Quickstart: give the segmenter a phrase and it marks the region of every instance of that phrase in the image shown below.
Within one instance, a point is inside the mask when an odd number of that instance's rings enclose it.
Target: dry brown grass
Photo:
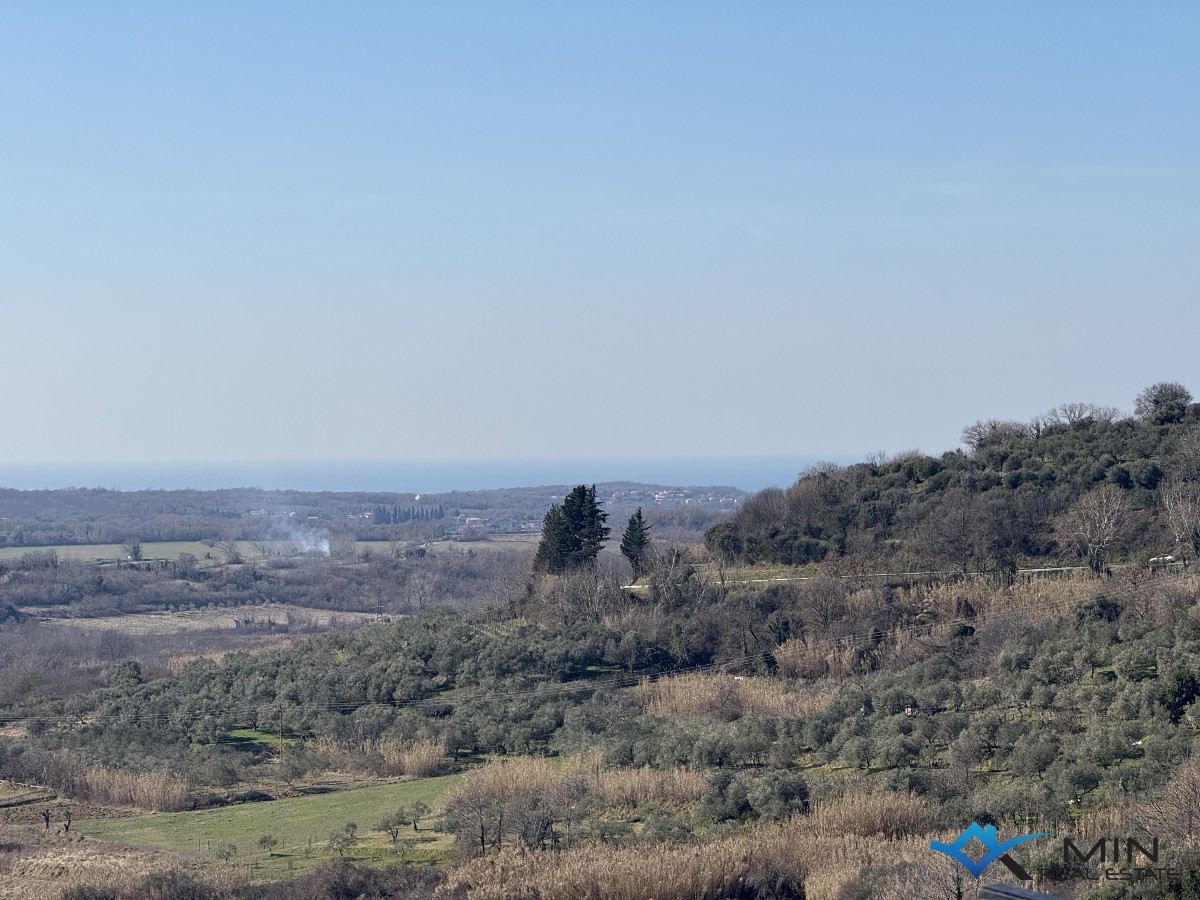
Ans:
[[[540,759],[534,762],[546,764],[525,769],[535,776],[529,780],[538,788],[543,789],[552,781],[578,775],[583,777],[589,793],[597,798],[604,806],[628,809],[634,809],[650,804],[676,808],[683,808],[699,801],[706,789],[707,773],[702,770],[685,767],[676,767],[657,769],[646,766],[639,768],[609,767],[604,764],[600,752],[565,758],[556,770]]]
[[[345,612],[275,604],[268,604],[260,607],[251,605],[234,607],[212,606],[173,612],[120,613],[114,615],[83,618],[57,618],[52,621],[55,626],[84,628],[90,631],[113,630],[139,635],[177,635],[192,632],[212,632],[235,631],[248,625],[264,627],[287,626],[292,634],[308,631],[343,630],[378,620],[374,613]],[[272,636],[268,631],[256,635],[256,639],[268,643]]]
[[[121,805],[155,811],[172,811],[186,809],[191,805],[189,793],[183,781],[161,773],[133,773],[101,768],[91,768],[86,771],[83,782],[66,792],[80,799],[103,804]]]
[[[347,773],[364,772],[375,775],[390,777],[401,776],[420,778],[441,774],[445,766],[445,753],[442,744],[436,741],[405,741],[388,738],[354,744],[327,736],[305,742],[305,748],[315,756],[327,770]]]
[[[425,741],[405,742],[389,739],[379,741],[377,748],[383,760],[383,776],[406,776],[416,778],[430,777],[440,773],[444,763],[444,752],[440,742],[427,740]]]
[[[546,798],[566,796],[577,790],[605,808],[631,810],[650,805],[682,810],[698,802],[706,790],[707,776],[704,771],[680,767],[666,769],[638,768],[610,768],[605,766],[599,753],[551,761],[538,758],[516,757],[493,760],[468,772],[460,785],[445,798],[446,805],[451,808],[460,803],[474,803],[480,798],[490,798],[499,804],[510,798],[537,796]]]
[[[559,853],[508,851],[474,860],[452,873],[442,897],[458,890],[471,900],[514,900],[536,896],[545,900],[586,898],[590,900],[694,900],[729,897],[746,875],[755,850],[745,839],[730,839],[720,843],[694,846],[664,845],[625,848],[585,847]]]
[[[638,688],[644,698],[647,714],[662,717],[708,716],[731,719],[754,713],[762,713],[777,716],[805,716],[824,709],[836,694],[837,687],[833,684],[809,686],[799,690],[789,690],[780,679],[758,676],[735,676],[712,672],[695,672],[644,683]]]
[[[323,768],[335,771],[348,772],[353,768],[352,761],[354,754],[353,750],[347,747],[341,742],[329,736],[324,736],[311,740],[306,740],[303,747],[319,760]]]
[[[23,857],[27,855],[27,848],[15,841],[0,840],[0,881],[11,875],[13,866]]]
[[[165,675],[174,678],[178,678],[188,665],[199,660],[205,660],[219,664],[223,661],[224,657],[234,651],[226,651],[222,650],[191,654],[171,656],[162,664]]]
[[[185,783],[181,780],[162,773],[133,772],[86,765],[82,758],[70,751],[59,751],[52,755],[52,761],[46,770],[47,781],[53,787],[70,798],[82,801],[154,811],[173,811],[191,807],[191,799]]]
[[[789,853],[810,861],[811,865],[804,883],[807,900],[834,900],[842,895],[846,886],[856,881],[864,870],[881,864],[892,865],[924,861],[930,856],[929,837],[925,835],[886,840],[874,840],[855,835],[840,836],[830,835],[821,836],[800,832],[791,836],[786,845]]]
[[[547,759],[530,757],[509,757],[492,760],[468,772],[462,783],[446,797],[446,806],[451,805],[456,798],[473,789],[480,789],[495,796],[536,795],[546,794],[563,775]]]
[[[800,679],[842,678],[855,672],[855,654],[851,647],[840,647],[828,641],[804,636],[795,638],[790,638],[773,651],[779,672],[786,677]]]
[[[699,801],[705,790],[707,779],[705,773],[698,770],[679,767],[668,769],[655,769],[645,767],[638,769],[606,769],[598,773],[594,786],[597,794],[605,806],[632,809],[652,804],[675,808],[683,808]]]
[[[878,646],[869,642],[866,636],[855,635],[837,639],[825,639],[806,636],[789,639],[773,651],[779,673],[786,677],[810,682],[818,693],[813,707],[818,710],[830,702],[844,684],[844,679],[874,668],[874,664],[867,665],[866,660],[887,655],[906,645],[910,634],[906,629],[884,634]]]
[[[922,800],[914,795],[892,792],[854,792],[816,804],[806,820],[811,828],[829,838],[854,834],[869,838],[876,837],[895,840],[914,835],[923,835],[933,831],[936,819],[935,812]]]
[[[586,846],[558,852],[535,852],[512,849],[471,861],[452,873],[444,890],[446,897],[459,890],[468,900],[513,900],[535,896],[545,900],[645,900],[686,900],[728,897],[751,885],[769,886],[782,880],[803,881],[808,898],[833,898],[867,866],[884,862],[896,864],[926,858],[933,812],[914,796],[881,793],[850,795],[817,807],[812,814],[775,826],[757,828],[696,845]]]
[[[150,873],[187,868],[191,861],[179,854],[145,849],[137,849],[90,841],[85,843],[65,842],[55,846],[31,846],[9,859],[0,874],[0,899],[5,900],[44,900],[61,896],[65,889],[80,885],[118,888],[134,885]]]

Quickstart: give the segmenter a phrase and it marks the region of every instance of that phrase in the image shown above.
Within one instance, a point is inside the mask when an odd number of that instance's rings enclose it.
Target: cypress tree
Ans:
[[[608,515],[601,510],[596,500],[595,484],[589,488],[580,484],[568,494],[561,506],[553,504],[544,517],[542,535],[534,563],[536,570],[557,574],[593,563],[610,531],[604,524]]]
[[[544,517],[539,545],[534,560],[534,570],[558,574],[565,570],[565,547],[568,542],[566,518],[561,506],[553,503]]]
[[[633,581],[636,582],[641,574],[650,539],[649,533],[650,528],[644,521],[640,506],[629,519],[620,544],[620,550],[630,563],[632,570]]]

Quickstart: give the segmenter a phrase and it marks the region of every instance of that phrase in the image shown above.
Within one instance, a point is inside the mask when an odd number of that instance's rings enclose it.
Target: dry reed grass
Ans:
[[[388,776],[406,776],[414,778],[424,778],[439,774],[442,770],[444,762],[444,752],[440,742],[429,740],[410,742],[404,742],[392,739],[382,739],[376,747],[383,760],[382,774]]]
[[[853,792],[816,804],[807,819],[808,826],[818,833],[830,837],[843,836],[852,834],[864,837],[879,837],[895,840],[914,835],[923,835],[933,831],[936,821],[935,812],[916,795],[892,792]]]
[[[811,686],[798,691],[789,690],[779,679],[759,676],[734,676],[713,672],[695,672],[660,679],[653,682],[643,682],[639,689],[644,699],[646,713],[660,717],[710,716],[731,719],[754,713],[762,713],[775,716],[805,716],[824,709],[836,694],[837,687],[833,684]]]
[[[468,789],[468,785],[517,794],[547,793],[568,778],[580,779],[588,792],[606,807],[634,809],[651,804],[675,808],[683,808],[700,801],[708,780],[704,771],[682,767],[655,769],[647,766],[639,768],[609,768],[603,762],[601,753],[562,758],[557,766],[544,758],[516,757],[493,760],[469,772],[458,790]]]
[[[325,769],[344,772],[349,771],[353,768],[354,751],[344,745],[341,741],[329,736],[322,736],[315,739],[306,740],[304,744],[305,749],[317,759]]]
[[[47,780],[55,789],[76,800],[155,811],[175,811],[191,807],[191,798],[184,781],[162,773],[126,771],[85,765],[81,757],[70,751],[59,751],[52,755],[52,763],[46,769]]]
[[[843,678],[854,673],[856,654],[852,647],[839,647],[836,643],[806,636],[790,638],[773,651],[779,672],[786,677],[800,679]]]
[[[490,796],[507,797],[522,795],[544,795],[550,792],[554,785],[564,777],[564,773],[558,770],[546,758],[524,757],[509,757],[492,760],[468,772],[461,784],[446,797],[446,805],[451,807],[457,798],[473,790],[481,791]]]
[[[510,849],[471,861],[451,874],[442,896],[464,896],[470,900],[514,900],[536,896],[542,900],[619,900],[719,898],[747,893],[750,886],[768,887],[781,882],[802,883],[811,900],[834,898],[868,866],[918,861],[928,856],[928,836],[935,816],[920,799],[907,795],[878,793],[849,795],[819,806],[811,814],[779,825],[757,828],[694,845],[657,844],[625,847],[587,846],[557,852]]]
[[[441,742],[427,740],[409,741],[387,738],[352,745],[333,737],[325,736],[305,742],[305,748],[315,756],[326,769],[343,772],[367,771],[372,774],[389,777],[402,776],[421,778],[441,774],[445,766],[445,752]]]
[[[0,896],[6,900],[10,898],[50,898],[60,896],[65,888],[82,885],[105,888],[130,887],[149,874],[187,867],[188,863],[182,855],[157,851],[88,843],[42,849],[14,860],[0,880]]]
[[[682,808],[698,802],[704,794],[707,782],[706,774],[701,771],[679,767],[668,769],[654,769],[645,767],[638,769],[607,769],[599,773],[595,786],[596,793],[605,806],[634,809],[651,804],[675,808]]]
[[[506,850],[496,855],[479,858],[453,872],[441,896],[465,896],[471,900],[515,900],[519,898],[609,900],[699,900],[728,897],[736,893],[740,883],[748,874],[756,849],[745,837],[712,844],[614,848],[590,846],[557,853]]]
[[[178,678],[189,665],[199,660],[204,660],[220,664],[228,653],[233,651],[226,651],[222,650],[170,656],[162,665],[167,675],[173,678]]]
[[[707,782],[707,773],[703,770],[681,766],[666,768],[639,767],[610,767],[604,764],[602,752],[595,751],[591,753],[564,758],[560,770],[564,774],[578,774],[583,776],[591,792],[605,805],[630,809],[650,804],[674,807],[683,807],[698,801],[704,793]]]

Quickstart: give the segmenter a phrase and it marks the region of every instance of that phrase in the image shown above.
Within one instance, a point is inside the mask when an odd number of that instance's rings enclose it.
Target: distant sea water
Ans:
[[[803,469],[823,459],[845,464],[856,460],[844,457],[795,456],[789,457],[605,459],[450,460],[270,462],[39,464],[0,464],[0,487],[28,490],[96,487],[128,491],[148,489],[211,489],[253,487],[269,490],[396,492],[444,493],[454,491],[625,481],[672,486],[728,486],[750,491],[791,485]]]

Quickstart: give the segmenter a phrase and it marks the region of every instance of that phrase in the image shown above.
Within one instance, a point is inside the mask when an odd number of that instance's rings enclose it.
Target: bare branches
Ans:
[[[1089,567],[1097,574],[1102,573],[1109,552],[1124,530],[1126,507],[1126,499],[1123,491],[1114,485],[1109,484],[1096,489],[1084,495],[1063,517],[1062,525],[1074,544],[1079,555],[1085,559]]]
[[[1041,416],[1040,420],[1043,425],[1063,425],[1070,426],[1097,423],[1110,423],[1120,418],[1122,414],[1117,408],[1109,406],[1100,406],[1095,404],[1083,402],[1063,403]]]
[[[1193,557],[1200,557],[1200,483],[1176,477],[1164,481],[1159,487],[1159,500],[1163,510],[1167,526],[1177,547],[1185,547],[1192,552]]]
[[[1001,445],[1011,440],[1030,437],[1030,425],[1021,422],[993,419],[976,421],[963,429],[961,440],[972,454],[976,454],[989,447]]]

